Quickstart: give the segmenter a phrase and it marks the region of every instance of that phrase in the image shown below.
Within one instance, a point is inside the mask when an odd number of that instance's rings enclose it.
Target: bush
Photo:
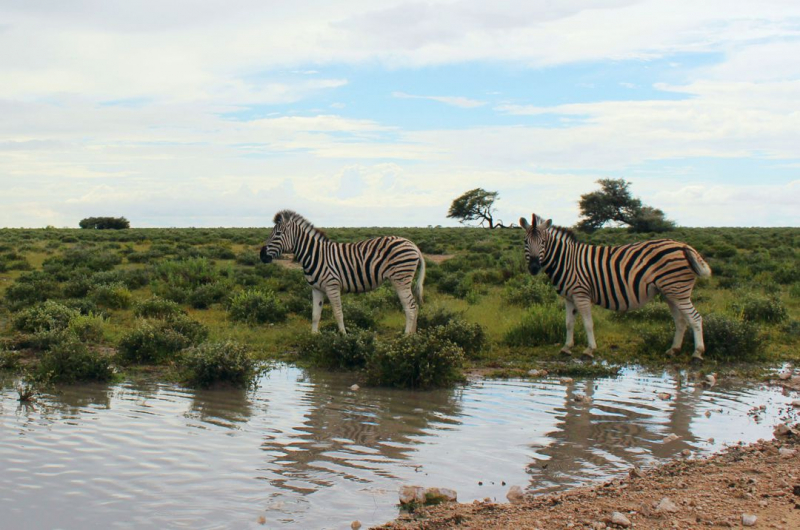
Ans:
[[[426,331],[442,340],[447,340],[460,347],[468,358],[473,358],[483,350],[487,342],[487,338],[484,330],[479,324],[466,321],[461,314],[449,310],[440,306],[430,310],[424,310],[419,313],[417,325],[419,331]]]
[[[424,389],[447,386],[464,380],[461,369],[464,357],[463,350],[451,342],[434,334],[419,333],[411,335],[403,335],[395,339],[377,342],[374,353],[368,357],[365,369],[366,381],[368,385],[420,389]]]
[[[224,300],[229,291],[229,287],[221,282],[216,282],[211,284],[201,285],[191,292],[188,297],[188,302],[194,309],[208,309],[214,303],[218,303]]]
[[[71,319],[67,329],[72,333],[80,340],[87,343],[94,343],[101,342],[103,338],[103,329],[104,319],[101,315],[90,314],[86,315],[80,314]]]
[[[506,332],[504,340],[507,345],[512,346],[530,347],[538,345],[564,343],[566,336],[565,310],[557,305],[552,304],[531,307],[521,321]],[[581,317],[576,314],[575,336],[576,342],[585,341],[583,329],[577,324]]]
[[[36,379],[50,381],[48,382],[72,383],[80,381],[107,381],[112,378],[114,372],[109,358],[96,351],[90,349],[83,343],[74,337],[55,344],[45,352],[35,370]]]
[[[703,323],[706,351],[706,356],[713,359],[726,360],[756,360],[760,358],[763,352],[764,338],[758,325],[752,322],[734,319],[720,315],[711,315],[705,316]]]
[[[133,310],[134,315],[138,317],[145,318],[168,319],[185,315],[186,311],[178,304],[170,300],[166,300],[158,297],[153,297],[149,299],[142,301],[136,303]]]
[[[556,301],[558,297],[555,289],[550,283],[549,279],[544,275],[533,276],[528,274],[515,277],[507,282],[506,286],[503,291],[503,300],[509,304],[525,307],[529,307],[533,305],[551,303]]]
[[[97,304],[102,307],[113,309],[124,309],[130,307],[132,300],[132,294],[124,284],[120,283],[111,283],[113,284],[95,286],[89,293],[89,297]]]
[[[188,385],[204,388],[218,384],[225,384],[240,387],[247,387],[252,384],[257,374],[255,362],[249,356],[246,347],[232,341],[207,343],[185,350],[183,361],[185,367],[184,380]]]
[[[355,330],[345,335],[335,331],[324,331],[320,333],[303,336],[299,342],[298,353],[299,358],[314,365],[328,369],[345,369],[349,370],[362,368],[366,365],[367,359],[374,351],[376,339],[374,332]]]
[[[666,303],[660,303],[655,301],[651,301],[644,306],[638,309],[623,312],[619,311],[611,311],[611,319],[625,322],[634,321],[650,322],[654,321],[659,322],[670,322],[674,321],[669,307]],[[576,318],[580,318],[578,315]]]
[[[98,229],[96,230],[112,229],[117,230],[130,228],[130,222],[124,217],[91,217],[82,219],[79,223],[80,229]]]
[[[50,299],[61,297],[61,291],[58,283],[54,279],[39,271],[22,275],[15,283],[6,288],[5,297],[10,309],[15,310],[33,305],[39,302],[43,302]]]
[[[54,301],[47,301],[37,306],[26,309],[16,314],[13,320],[13,325],[16,330],[28,333],[33,333],[47,331],[63,330],[67,328],[72,320],[79,316],[79,312]]]
[[[286,319],[287,311],[271,290],[263,291],[253,289],[237,293],[232,297],[228,312],[231,319],[235,321],[244,322],[253,325],[267,323],[283,322]]]
[[[751,295],[747,295],[733,303],[733,309],[744,321],[766,323],[779,323],[783,321],[788,317],[788,313],[784,304],[776,297],[762,297]]]
[[[174,359],[177,353],[186,348],[200,343],[207,337],[208,331],[201,323],[184,318],[165,320],[142,320],[135,329],[123,336],[118,346],[118,352],[120,359],[127,363],[150,364],[160,364]]]

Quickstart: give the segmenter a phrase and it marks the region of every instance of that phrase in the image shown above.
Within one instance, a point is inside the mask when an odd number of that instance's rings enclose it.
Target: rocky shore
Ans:
[[[744,527],[790,529],[800,529],[800,424],[791,429],[783,430],[773,440],[729,447],[719,454],[703,459],[682,458],[649,470],[632,469],[628,476],[601,484],[540,497],[515,499],[516,503],[500,504],[488,501],[476,501],[470,504],[450,503],[421,508],[379,528],[386,530],[491,529],[585,529],[594,530],[620,528],[661,529],[740,528]]]

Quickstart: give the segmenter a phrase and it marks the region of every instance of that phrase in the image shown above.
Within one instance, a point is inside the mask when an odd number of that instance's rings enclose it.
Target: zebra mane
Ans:
[[[291,210],[286,209],[278,212],[273,219],[273,223],[277,224],[281,222],[294,222],[300,226],[304,230],[317,234],[327,241],[327,234],[322,229],[316,228],[313,224],[300,214]]]
[[[550,231],[555,234],[557,238],[563,239],[573,243],[577,241],[576,235],[572,229],[560,226],[552,225]]]

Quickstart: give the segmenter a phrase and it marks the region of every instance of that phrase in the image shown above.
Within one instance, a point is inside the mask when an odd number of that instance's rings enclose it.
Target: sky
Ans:
[[[0,227],[77,227],[80,219],[92,216],[126,216],[134,227],[269,226],[275,212],[289,207],[320,226],[454,226],[458,222],[445,216],[452,200],[477,186],[500,193],[495,218],[508,224],[534,212],[566,227],[579,220],[579,196],[597,189],[598,178],[624,178],[634,194],[683,226],[800,226],[800,3],[796,0],[503,0],[387,1],[379,0],[297,1],[245,0],[0,0]]]

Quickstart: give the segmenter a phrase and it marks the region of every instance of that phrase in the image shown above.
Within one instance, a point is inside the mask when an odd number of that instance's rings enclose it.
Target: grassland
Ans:
[[[73,230],[69,229],[0,229],[0,368],[24,372],[47,358],[57,372],[66,355],[93,353],[108,359],[115,370],[131,371],[155,364],[175,367],[179,354],[205,343],[242,345],[252,360],[298,361],[310,329],[311,294],[300,270],[288,261],[267,266],[258,261],[258,250],[270,229],[186,229]],[[666,304],[658,300],[641,310],[622,315],[595,308],[595,329],[599,346],[594,364],[579,364],[558,356],[564,333],[563,308],[543,275],[532,277],[526,272],[521,231],[429,227],[328,229],[330,239],[345,242],[391,233],[413,239],[427,256],[428,269],[422,317],[447,328],[448,339],[464,348],[463,366],[497,375],[515,375],[542,366],[562,373],[607,372],[627,363],[651,365],[688,364],[692,343],[689,336],[680,357],[664,357],[674,329]],[[681,228],[668,236],[691,244],[705,256],[715,273],[711,279],[699,282],[693,299],[706,322],[707,371],[721,370],[744,364],[761,366],[800,359],[800,228]],[[396,340],[405,322],[394,292],[386,286],[372,293],[344,295],[347,325],[355,332],[361,327],[379,340]],[[594,244],[617,244],[649,238],[620,229],[605,229],[580,238]],[[326,303],[322,325],[332,329],[334,320]],[[87,378],[85,362],[72,379]],[[577,322],[577,345],[585,339]]]

